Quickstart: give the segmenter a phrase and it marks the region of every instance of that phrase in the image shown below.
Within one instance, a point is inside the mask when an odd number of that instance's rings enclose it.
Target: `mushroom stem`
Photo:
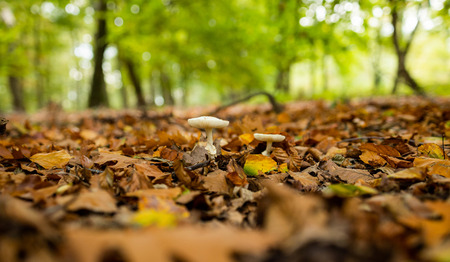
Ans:
[[[266,150],[262,152],[262,155],[269,156],[270,156],[272,149],[272,141],[267,141]]]
[[[207,144],[205,148],[207,151],[213,155],[217,154],[216,153],[216,150],[213,144],[213,129],[211,128],[207,128],[209,129],[205,129],[207,141]]]

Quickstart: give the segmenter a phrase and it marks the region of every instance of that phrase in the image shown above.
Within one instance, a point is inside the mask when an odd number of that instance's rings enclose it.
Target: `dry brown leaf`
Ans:
[[[379,145],[371,143],[364,143],[358,148],[361,150],[366,150],[375,152],[379,154],[382,154],[394,157],[399,157],[401,156],[399,152],[394,148],[390,146],[384,145]]]
[[[419,157],[415,158],[413,163],[415,167],[426,167],[427,169],[427,174],[431,176],[431,175],[435,174],[450,178],[450,160],[444,160],[429,158],[428,158]]]
[[[149,177],[156,179],[166,176],[166,174],[160,170],[157,166],[144,163],[138,163],[134,165],[137,171]]]
[[[295,187],[301,190],[308,192],[313,192],[318,190],[318,184],[319,182],[317,178],[310,175],[306,172],[289,172],[288,174],[298,183],[294,185],[296,186]]]
[[[13,155],[7,148],[2,145],[0,145],[0,156],[6,159],[14,159],[14,156]]]
[[[227,166],[227,169],[228,173],[225,177],[230,180],[235,186],[244,186],[248,184],[247,177],[243,169],[240,165],[238,165],[234,159],[231,159]]]
[[[325,170],[330,171],[328,172],[332,175],[331,176],[339,178],[340,180],[350,184],[355,184],[358,180],[362,180],[366,183],[370,184],[374,181],[374,177],[366,170],[358,169],[343,168],[336,165],[333,161],[329,160],[328,160],[325,165]]]
[[[421,181],[425,179],[425,169],[420,167],[413,167],[411,168],[405,169],[401,171],[397,172],[393,174],[388,175],[389,178],[404,180],[419,180]]]
[[[41,153],[35,154],[29,158],[31,161],[36,163],[46,169],[51,169],[55,167],[58,168],[64,168],[65,166],[69,161],[72,157],[68,152],[64,150],[59,150],[61,151],[57,151],[49,153]]]
[[[132,192],[130,192],[126,193],[126,196],[131,197],[145,197],[149,198],[153,196],[159,197],[162,198],[167,198],[174,199],[178,197],[182,193],[181,188],[177,187],[173,187],[175,188],[159,189],[147,189],[139,190]]]
[[[213,192],[225,194],[229,194],[231,190],[226,180],[227,172],[223,171],[219,169],[210,173],[204,178],[203,179],[203,187],[207,190]]]
[[[57,198],[57,203],[64,205],[69,203],[66,209],[70,211],[89,210],[87,211],[102,213],[113,213],[117,211],[116,201],[106,190],[99,189],[95,191],[83,191],[77,196],[68,195]]]
[[[230,227],[205,228],[195,227],[180,227],[175,230],[167,230],[154,228],[150,228],[137,230],[110,230],[106,231],[94,230],[68,230],[64,233],[67,235],[68,245],[73,248],[78,260],[86,262],[94,262],[101,261],[102,256],[108,251],[114,250],[121,254],[126,261],[135,262],[145,262],[149,261],[170,262],[174,259],[195,262],[228,262],[235,261],[234,254],[259,254],[269,248],[274,243],[274,239],[269,235],[256,231],[240,231]]]
[[[101,152],[99,156],[94,162],[95,164],[102,165],[109,164],[110,166],[109,165],[110,168],[119,169],[127,168],[129,166],[139,161],[139,159],[137,159],[121,155],[117,153],[107,152]]]
[[[374,167],[379,167],[383,166],[387,163],[386,160],[377,153],[372,151],[367,150],[363,150],[363,152],[359,157],[363,162],[370,165]]]

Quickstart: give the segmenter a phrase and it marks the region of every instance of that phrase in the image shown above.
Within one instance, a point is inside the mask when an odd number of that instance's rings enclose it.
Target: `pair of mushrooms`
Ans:
[[[207,144],[205,148],[210,154],[214,156],[218,154],[213,144],[213,135],[212,133],[214,128],[223,128],[229,125],[229,121],[219,119],[215,117],[205,116],[200,117],[188,119],[188,124],[193,127],[205,130],[207,138]],[[272,149],[272,142],[280,142],[284,140],[286,136],[275,134],[267,134],[255,133],[254,138],[260,141],[267,142],[266,150],[261,153],[266,156],[270,156]]]

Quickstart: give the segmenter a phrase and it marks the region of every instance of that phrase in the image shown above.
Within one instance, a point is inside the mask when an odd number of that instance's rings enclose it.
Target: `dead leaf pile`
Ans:
[[[303,261],[450,261],[450,142],[450,100],[441,98],[425,99],[408,97],[363,100],[346,103],[328,103],[321,101],[297,102],[286,105],[282,113],[276,114],[264,106],[237,106],[221,111],[218,117],[229,120],[230,126],[215,132],[214,136],[219,155],[212,158],[204,148],[205,135],[188,125],[187,118],[201,115],[197,109],[187,112],[173,109],[157,112],[97,110],[71,114],[59,113],[59,117],[11,115],[0,142],[0,256],[8,261]],[[255,132],[283,134],[286,138],[283,142],[274,143],[271,156],[262,156],[266,144],[253,138]]]

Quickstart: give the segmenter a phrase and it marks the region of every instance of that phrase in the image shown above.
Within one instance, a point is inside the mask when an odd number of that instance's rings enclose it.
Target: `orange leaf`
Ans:
[[[64,168],[64,167],[69,161],[72,157],[71,155],[66,152],[68,151],[62,150],[58,151],[57,151],[49,153],[39,153],[32,156],[30,158],[31,161],[36,163],[46,169],[50,169],[54,167],[59,168]]]
[[[363,150],[363,152],[359,157],[363,162],[372,166],[377,167],[383,166],[386,164],[386,160],[380,156],[380,155],[375,152],[367,150]]]
[[[277,115],[277,121],[280,123],[288,123],[292,121],[291,118],[288,113],[284,112],[283,112]]]

